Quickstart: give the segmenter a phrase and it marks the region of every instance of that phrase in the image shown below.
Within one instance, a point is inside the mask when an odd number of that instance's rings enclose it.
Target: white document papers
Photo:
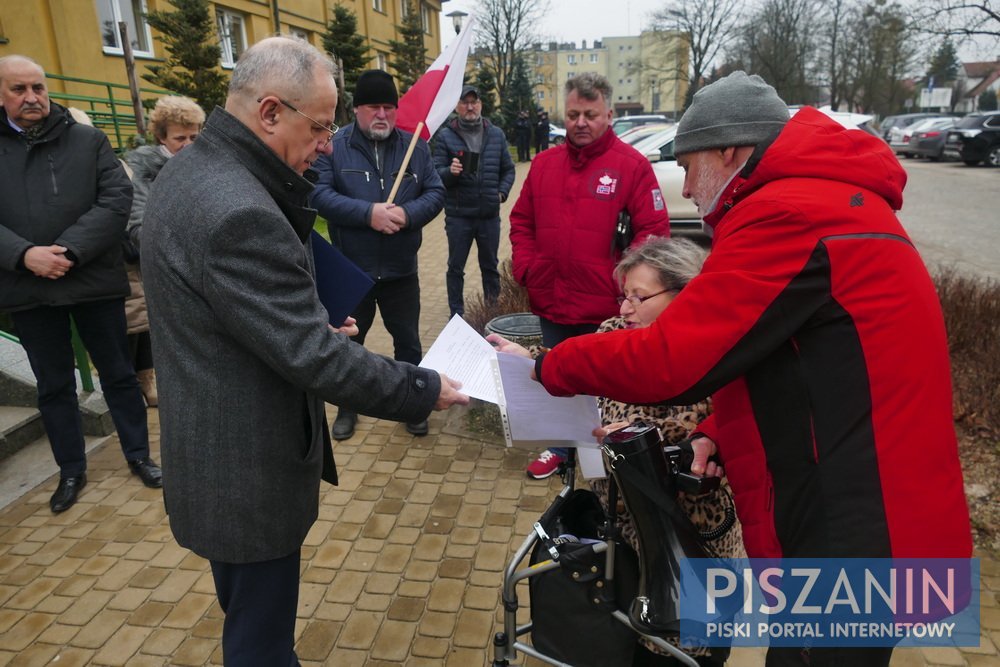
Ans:
[[[495,354],[502,385],[502,413],[506,413],[509,424],[509,439],[514,443],[530,443],[532,447],[580,447],[597,448],[598,444],[591,432],[601,424],[596,398],[590,396],[556,397],[550,395],[540,383],[531,379],[530,374],[535,362],[531,359],[516,355],[499,353]]]
[[[497,354],[493,346],[471,327],[460,317],[454,316],[447,324],[433,344],[419,365],[445,374],[450,378],[462,383],[461,391],[471,397],[493,403],[499,403],[497,386],[491,361]]]
[[[518,355],[498,354],[492,346],[460,317],[456,316],[450,320],[419,365],[437,371],[463,383],[461,391],[472,397],[499,405],[508,446],[520,446],[535,449],[551,446],[582,447],[596,449],[598,445],[591,432],[601,424],[596,398],[590,396],[552,397],[539,382],[529,379],[533,360]]]

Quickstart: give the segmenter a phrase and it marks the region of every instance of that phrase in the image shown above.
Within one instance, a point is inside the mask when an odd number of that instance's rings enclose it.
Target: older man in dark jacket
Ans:
[[[436,135],[433,154],[434,165],[446,188],[445,221],[449,250],[446,280],[450,315],[464,315],[464,270],[473,240],[477,245],[479,264],[482,275],[484,299],[488,302],[497,300],[500,290],[500,278],[498,268],[498,255],[500,236],[500,204],[506,200],[515,179],[515,169],[504,133],[482,117],[482,102],[477,88],[468,84],[463,90],[456,111],[458,118],[442,128]]]
[[[177,542],[210,560],[219,602],[226,615],[223,631],[223,655],[226,666],[298,664],[293,651],[301,544],[317,517],[320,480],[337,480],[323,400],[388,419],[424,420],[431,411],[469,400],[437,373],[380,357],[351,342],[343,333],[357,332],[350,319],[340,331],[333,331],[316,293],[309,239],[316,212],[305,205],[313,185],[302,175],[320,154],[329,154],[337,96],[330,60],[301,40],[277,36],[257,43],[242,55],[232,76],[225,110],[216,108],[196,142],[168,161],[154,183],[143,228],[143,264],[158,373],[166,506]]]
[[[124,299],[130,292],[119,245],[132,201],[132,188],[104,133],[75,121],[66,109],[49,101],[43,68],[29,58],[13,54],[0,60],[0,202],[0,310],[8,310],[37,380],[39,410],[60,472],[60,482],[49,503],[53,512],[61,512],[73,505],[86,482],[87,463],[74,374],[74,357],[71,345],[71,316],[98,372],[127,462],[148,487],[161,486],[161,470],[150,460],[145,406],[127,350]]]
[[[417,269],[417,254],[422,242],[422,228],[442,210],[445,189],[431,163],[430,152],[424,140],[418,140],[393,201],[389,198],[413,134],[395,128],[398,96],[393,78],[382,70],[368,70],[359,77],[353,101],[357,121],[345,127],[334,140],[333,154],[321,155],[314,167],[320,176],[311,197],[311,204],[328,220],[331,240],[375,281],[375,285],[354,313],[360,332],[355,341],[363,344],[378,309],[393,340],[395,360],[418,364],[423,356],[419,334],[420,290]],[[333,437],[339,441],[353,436],[357,415],[353,411],[342,409],[334,424]],[[426,420],[407,422],[406,429],[413,435],[426,435],[428,428]]]

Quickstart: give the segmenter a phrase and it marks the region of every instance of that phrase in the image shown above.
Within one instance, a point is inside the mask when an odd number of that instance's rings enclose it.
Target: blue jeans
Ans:
[[[280,667],[294,667],[299,665],[294,649],[294,633],[298,596],[300,560],[300,548],[290,555],[269,561],[236,564],[210,561],[217,597],[225,615],[222,641],[224,662],[227,667],[255,667],[261,665]]]
[[[377,281],[356,309],[354,315],[360,332],[353,340],[362,345],[374,321],[377,306],[385,326],[393,340],[395,360],[418,365],[422,358],[422,348],[419,336],[420,290],[418,276],[414,274],[403,278]]]
[[[482,276],[484,298],[487,303],[496,301],[500,292],[500,275],[498,269],[498,254],[500,239],[500,219],[462,218],[446,216],[445,223],[449,249],[446,278],[448,301],[451,315],[464,315],[464,270],[473,241],[476,241],[479,265]]]
[[[543,317],[539,317],[542,333],[542,342],[543,346],[550,348],[569,338],[577,336],[596,332],[599,324],[561,324],[553,322]],[[566,459],[568,453],[568,449],[552,447],[548,450],[556,454]]]
[[[13,322],[36,378],[38,393],[38,406],[51,447],[62,478],[78,476],[87,470],[84,438],[78,402],[70,321],[71,314],[82,340],[100,377],[102,391],[110,411],[126,461],[135,461],[149,456],[146,409],[131,360],[127,343],[124,298],[57,307],[46,306],[12,313]]]

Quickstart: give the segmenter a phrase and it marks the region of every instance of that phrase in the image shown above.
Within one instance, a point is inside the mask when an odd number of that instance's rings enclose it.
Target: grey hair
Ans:
[[[576,91],[578,96],[591,101],[597,100],[599,96],[610,106],[612,98],[612,86],[606,77],[595,73],[588,72],[573,77],[568,80],[565,85],[565,94],[568,96],[571,92]]]
[[[44,68],[35,60],[27,56],[16,54],[12,54],[6,56],[0,57],[0,82],[2,82],[8,64],[19,61],[29,63],[35,66],[45,74]]]
[[[625,278],[630,271],[641,265],[647,265],[655,271],[663,288],[669,291],[680,291],[700,272],[708,253],[691,240],[684,238],[670,238],[650,236],[642,244],[627,251],[614,269],[614,276],[620,285],[624,284]]]
[[[278,36],[265,39],[252,46],[241,55],[234,69],[227,95],[254,99],[268,93],[276,93],[294,99],[300,99],[302,94],[312,90],[317,67],[334,76],[334,65],[331,59],[301,38],[290,36]]]

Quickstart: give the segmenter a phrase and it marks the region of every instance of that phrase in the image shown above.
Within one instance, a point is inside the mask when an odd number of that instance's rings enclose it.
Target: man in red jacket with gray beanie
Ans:
[[[694,472],[718,473],[708,456],[718,450],[733,489],[748,555],[758,558],[968,558],[971,554],[971,532],[953,424],[949,358],[942,314],[933,283],[919,255],[894,213],[901,208],[906,174],[884,142],[858,129],[846,129],[814,109],[804,108],[789,120],[786,105],[761,78],[736,72],[700,90],[678,126],[674,151],[686,173],[684,194],[695,201],[714,233],[711,253],[702,270],[650,327],[569,339],[538,360],[535,374],[553,395],[592,394],[632,403],[690,404],[711,395],[715,413],[699,426]],[[771,648],[767,665],[888,665],[892,648]]]

